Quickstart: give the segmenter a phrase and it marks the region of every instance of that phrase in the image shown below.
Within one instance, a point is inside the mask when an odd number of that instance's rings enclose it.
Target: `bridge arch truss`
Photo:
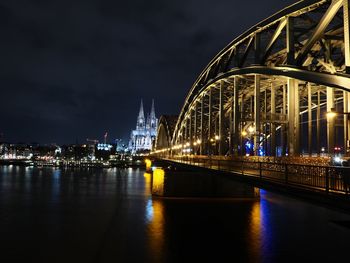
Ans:
[[[188,93],[173,132],[170,149],[173,154],[188,152],[193,154],[236,155],[240,154],[269,155],[298,155],[302,153],[319,154],[323,151],[333,154],[338,145],[344,153],[349,151],[350,127],[348,114],[343,114],[350,111],[350,77],[349,0],[304,0],[296,3],[280,11],[254,26],[234,40],[214,57],[201,73]],[[332,111],[338,112],[335,117],[326,117],[326,113]]]

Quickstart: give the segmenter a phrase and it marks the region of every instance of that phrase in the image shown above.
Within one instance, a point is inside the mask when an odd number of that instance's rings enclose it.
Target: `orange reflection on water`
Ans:
[[[150,250],[149,252],[153,262],[162,262],[164,253],[164,237],[165,239],[164,232],[165,225],[164,214],[164,205],[162,200],[150,199],[152,212],[152,217],[149,217],[148,231]]]
[[[145,159],[146,169],[146,171],[150,171],[151,170],[152,162],[150,159]]]
[[[249,233],[248,244],[250,250],[250,254],[253,258],[252,261],[254,262],[258,262],[263,254],[261,252],[263,239],[262,218],[263,214],[261,210],[261,206],[260,201],[257,201],[253,203],[252,208],[250,215]]]

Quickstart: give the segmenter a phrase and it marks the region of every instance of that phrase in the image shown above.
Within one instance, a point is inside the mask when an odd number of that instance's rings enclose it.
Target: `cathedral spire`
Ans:
[[[155,112],[154,103],[154,99],[152,99],[152,103],[150,116],[151,120],[153,118],[155,118]]]
[[[136,130],[137,128],[137,130],[144,129],[145,127],[145,118],[144,114],[143,103],[142,98],[141,101],[139,113],[137,120]]]
[[[143,101],[141,98],[140,108],[139,112],[138,119],[142,119],[140,118],[144,119],[145,117],[144,116]]]

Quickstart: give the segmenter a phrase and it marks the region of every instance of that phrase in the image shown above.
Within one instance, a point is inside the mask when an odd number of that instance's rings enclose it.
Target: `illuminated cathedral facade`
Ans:
[[[157,134],[157,130],[158,120],[155,115],[154,100],[152,100],[151,113],[147,114],[147,118],[145,118],[142,99],[141,102],[138,118],[137,116],[136,130],[132,130],[130,139],[129,144],[129,148],[132,154],[136,154],[135,153],[147,151],[152,149],[152,146]]]

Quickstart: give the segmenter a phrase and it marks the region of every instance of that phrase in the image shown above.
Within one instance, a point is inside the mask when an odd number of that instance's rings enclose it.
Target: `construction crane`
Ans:
[[[99,142],[99,140],[95,139],[91,139],[87,138],[86,141],[91,142],[95,143],[93,144],[98,144]]]
[[[104,144],[106,144],[108,133],[107,131],[104,136]]]

